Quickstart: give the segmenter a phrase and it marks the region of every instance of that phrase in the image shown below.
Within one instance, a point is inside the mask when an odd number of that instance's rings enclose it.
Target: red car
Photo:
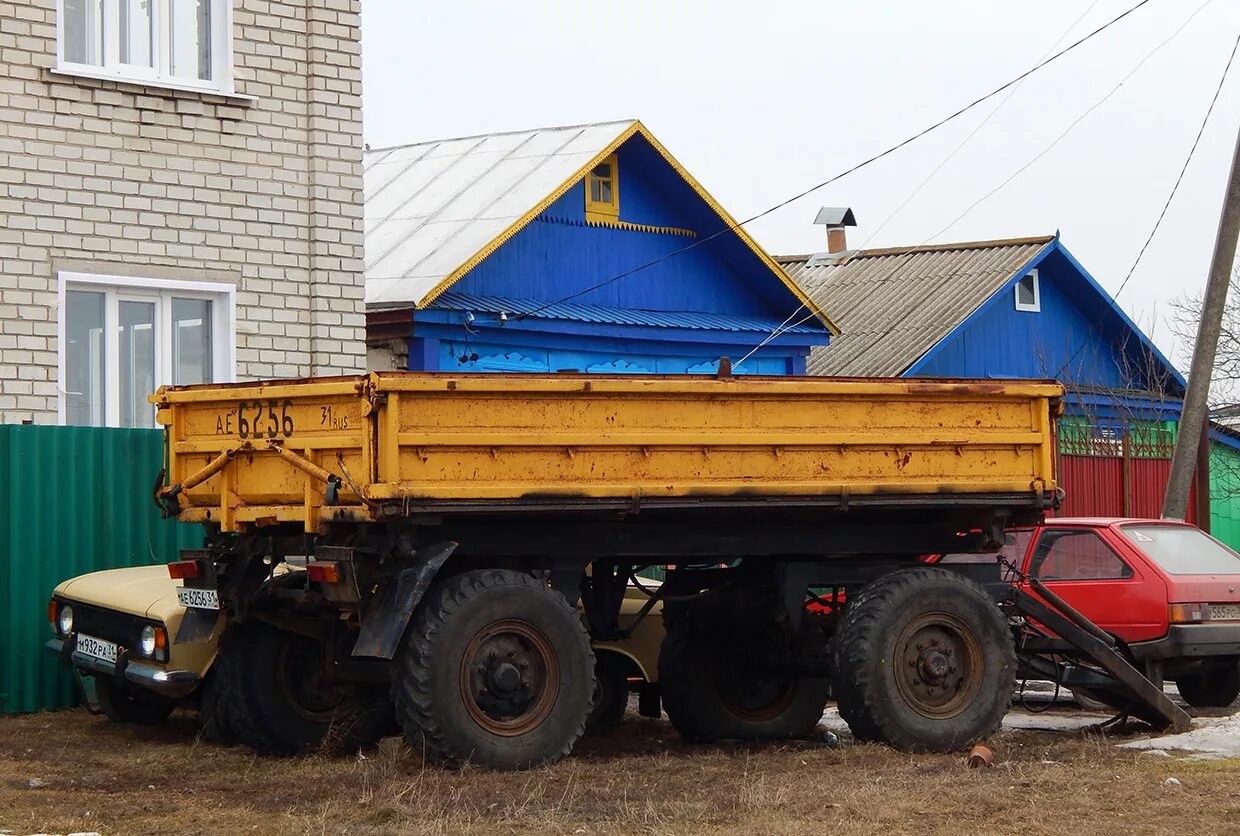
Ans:
[[[1173,521],[1138,519],[1053,519],[1035,528],[1011,530],[1000,558],[1038,580],[1120,642],[1134,663],[1152,677],[1173,680],[1187,703],[1196,707],[1230,706],[1240,695],[1240,555],[1192,525]],[[994,555],[948,554],[937,562],[975,562],[994,559]]]

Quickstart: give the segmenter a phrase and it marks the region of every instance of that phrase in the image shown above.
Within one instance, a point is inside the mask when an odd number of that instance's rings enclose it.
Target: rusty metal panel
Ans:
[[[228,531],[272,521],[303,521],[309,532],[324,518],[373,519],[381,502],[395,509],[444,507],[480,501],[545,507],[548,502],[587,507],[602,499],[650,505],[674,498],[751,499],[956,494],[1046,496],[1056,488],[1052,465],[1053,422],[1063,388],[1052,382],[658,376],[429,374],[392,372],[355,378],[160,389],[158,421],[169,428],[170,484],[182,484],[180,519],[217,521]],[[344,477],[335,505],[324,497],[323,481]],[[319,425],[328,411],[349,415],[348,427]],[[260,438],[251,431],[256,415],[264,430]],[[280,430],[287,414],[293,427],[286,436]]]
[[[201,546],[201,528],[162,520],[151,500],[152,485],[162,462],[162,433],[154,430],[0,425],[0,482],[7,490],[0,508],[0,713],[28,712],[72,705],[74,698],[71,676],[42,646],[51,636],[46,619],[47,602],[54,585],[67,578],[106,568],[163,563],[174,559],[179,549]]]
[[[319,511],[328,501],[328,476],[341,480],[337,505],[360,506],[360,500],[349,484],[367,485],[373,478],[370,382],[365,375],[309,380],[164,388],[150,399],[157,405],[157,421],[168,428],[168,484],[187,488],[176,495],[182,520],[219,522],[227,531],[259,520],[302,521],[309,531],[316,527]]]

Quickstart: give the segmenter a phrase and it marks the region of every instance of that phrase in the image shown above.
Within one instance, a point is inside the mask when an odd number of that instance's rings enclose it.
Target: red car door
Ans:
[[[1036,541],[1027,558],[1026,573],[1040,581],[1105,631],[1127,642],[1143,641],[1162,637],[1165,633],[1166,593],[1161,580],[1130,555],[1126,547],[1112,545],[1106,528],[1047,525],[1039,530]]]

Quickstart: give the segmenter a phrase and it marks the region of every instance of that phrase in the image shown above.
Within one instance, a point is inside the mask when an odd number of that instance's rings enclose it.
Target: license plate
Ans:
[[[179,602],[183,607],[212,610],[219,610],[220,606],[217,591],[212,589],[202,589],[179,587],[177,593]]]
[[[79,633],[77,641],[76,649],[86,655],[113,663],[117,660],[118,649],[117,644]]]
[[[1212,620],[1240,620],[1240,604],[1215,604],[1211,606],[1212,616]]]

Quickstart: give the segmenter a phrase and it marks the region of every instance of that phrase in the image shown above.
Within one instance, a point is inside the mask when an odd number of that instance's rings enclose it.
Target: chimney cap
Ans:
[[[857,226],[851,207],[821,207],[814,221],[814,225],[823,225],[830,227]]]

